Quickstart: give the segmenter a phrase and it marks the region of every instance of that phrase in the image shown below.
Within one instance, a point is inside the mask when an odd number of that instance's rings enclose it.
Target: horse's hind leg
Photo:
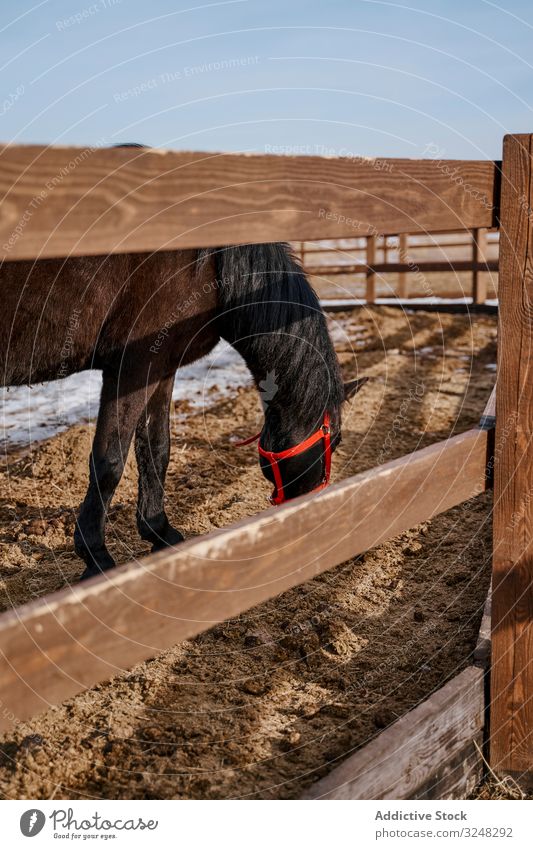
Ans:
[[[77,520],[74,538],[76,553],[87,563],[82,579],[95,575],[114,566],[114,562],[105,545],[105,523],[108,507],[121,477],[136,424],[157,384],[149,386],[134,384],[135,376],[123,374],[118,378],[112,373],[104,371],[100,407],[89,465],[90,473],[89,486]]]
[[[161,381],[150,399],[138,422],[135,435],[135,447],[139,476],[139,489],[137,511],[137,522],[140,536],[152,544],[152,552],[183,541],[183,536],[170,525],[164,509],[164,490],[165,478],[170,456],[170,432],[169,428],[170,406],[174,378],[173,374]]]

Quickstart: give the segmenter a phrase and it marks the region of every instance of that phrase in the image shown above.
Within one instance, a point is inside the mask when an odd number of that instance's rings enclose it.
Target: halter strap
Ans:
[[[270,498],[271,503],[276,505],[283,504],[286,500],[281,472],[279,466],[279,461],[291,458],[305,452],[318,442],[324,439],[324,476],[322,482],[310,492],[320,491],[328,485],[331,471],[331,433],[329,412],[325,411],[323,422],[319,429],[306,439],[294,446],[281,452],[265,451],[259,442],[258,448],[259,454],[269,461],[274,476],[275,486],[274,492]],[[256,435],[234,444],[238,446],[244,446],[252,443],[260,438],[261,432]]]
[[[233,444],[234,446],[239,447],[245,446],[254,442],[258,440],[261,434],[261,431],[255,435],[242,440],[236,441]]]

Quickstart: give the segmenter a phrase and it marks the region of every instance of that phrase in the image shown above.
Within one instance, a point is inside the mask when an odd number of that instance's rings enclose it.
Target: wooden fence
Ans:
[[[532,196],[530,136],[510,136],[505,139],[503,164],[476,161],[388,160],[378,171],[369,160],[353,161],[318,158],[192,154],[130,149],[94,150],[8,146],[0,151],[0,255],[5,260],[205,246],[252,242],[350,237],[376,231],[385,235],[501,227],[499,369],[495,450],[492,429],[477,428],[336,484],[318,495],[310,495],[158,554],[0,615],[0,692],[4,729],[170,646],[314,576],[483,491],[491,483],[493,466],[495,487],[491,765],[499,772],[530,773],[533,769],[533,601],[533,499],[529,498],[533,458],[529,445],[533,415],[533,332],[531,304]]]
[[[308,275],[319,279],[318,290],[320,294],[320,280],[340,275],[353,277],[360,275],[365,277],[365,299],[367,303],[375,303],[378,281],[388,275],[396,275],[397,283],[394,293],[400,301],[410,297],[409,279],[411,275],[432,275],[436,273],[470,273],[472,304],[483,305],[487,299],[487,273],[498,272],[497,254],[500,234],[497,229],[473,228],[469,230],[427,234],[421,233],[415,235],[406,233],[390,236],[369,236],[362,238],[295,243],[294,247]],[[438,258],[421,259],[414,254],[428,251],[437,254]],[[460,250],[465,258],[454,259],[446,255]],[[495,255],[489,258],[488,253]]]

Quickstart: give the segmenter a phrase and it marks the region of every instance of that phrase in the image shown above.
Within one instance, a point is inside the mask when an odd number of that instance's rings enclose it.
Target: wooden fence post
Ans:
[[[522,778],[529,784],[533,775],[533,230],[532,135],[509,135],[504,138],[501,214],[499,281],[499,319],[496,441],[495,446],[493,573],[491,707],[490,730],[490,757],[492,768],[500,774],[509,773]]]
[[[484,262],[486,258],[486,230],[481,228],[475,228],[471,230],[472,240],[472,263]],[[472,296],[474,304],[480,304],[485,303],[487,295],[486,272],[480,272],[474,268],[472,272]]]
[[[408,234],[403,233],[398,236],[399,242],[399,246],[398,257],[400,263],[407,263],[407,256]],[[407,298],[407,276],[406,272],[399,272],[398,277],[398,287],[397,294],[398,298],[403,299]]]
[[[366,242],[366,261],[367,265],[366,280],[366,299],[367,303],[374,303],[376,295],[376,287],[375,283],[376,279],[376,275],[372,268],[375,263],[376,249],[376,236],[368,236]]]

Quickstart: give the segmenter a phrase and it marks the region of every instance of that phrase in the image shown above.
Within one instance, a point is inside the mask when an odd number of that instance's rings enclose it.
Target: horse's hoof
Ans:
[[[83,581],[94,576],[103,574],[105,572],[115,567],[115,562],[111,556],[108,553],[87,565],[81,576],[80,581]]]
[[[154,553],[179,544],[184,541],[184,537],[179,531],[171,527],[169,527],[166,532],[164,537],[156,541],[152,546],[151,552]]]

